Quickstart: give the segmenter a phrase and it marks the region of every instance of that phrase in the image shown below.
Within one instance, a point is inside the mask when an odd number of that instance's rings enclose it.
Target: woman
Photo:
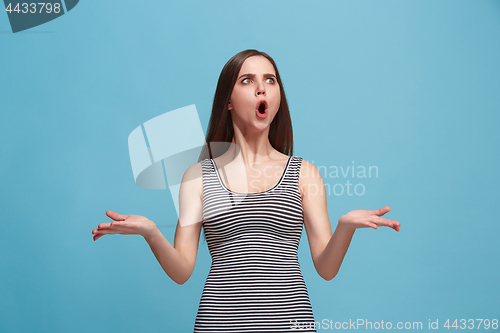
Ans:
[[[195,325],[195,332],[275,331],[280,332],[292,331],[315,332],[314,319],[307,291],[297,259],[297,252],[303,224],[306,230],[313,261],[318,274],[326,280],[332,280],[338,272],[355,230],[359,228],[387,226],[399,231],[401,223],[381,217],[391,209],[387,206],[374,211],[362,210],[351,211],[340,218],[333,235],[327,211],[326,194],[322,177],[314,165],[294,155],[291,120],[282,83],[275,62],[267,54],[254,50],[245,50],[231,58],[221,72],[216,91],[206,139],[208,143],[200,157],[200,162],[186,169],[180,189],[180,211],[173,247],[149,219],[136,215],[121,215],[111,211],[105,212],[114,222],[101,224],[93,232],[95,240],[106,234],[138,234],[144,237],[164,270],[176,283],[183,284],[190,276],[194,268],[202,225],[213,261],[201,298]],[[221,142],[229,145],[216,145]]]

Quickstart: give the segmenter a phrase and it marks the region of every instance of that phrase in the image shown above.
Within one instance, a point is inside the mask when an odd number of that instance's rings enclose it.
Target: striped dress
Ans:
[[[254,193],[237,193],[226,188],[212,159],[201,160],[203,184],[203,226],[209,250],[212,257],[212,264],[202,294],[195,323],[194,332],[316,332],[312,310],[307,290],[297,258],[297,252],[303,227],[303,214],[301,197],[298,186],[298,180],[302,157],[290,156],[279,181],[274,187],[264,192]]]

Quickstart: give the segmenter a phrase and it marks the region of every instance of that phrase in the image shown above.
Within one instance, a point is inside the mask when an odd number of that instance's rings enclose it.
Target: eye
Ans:
[[[268,83],[272,83],[271,84],[275,83],[275,80],[273,78],[269,78],[265,81]]]
[[[250,79],[248,78],[246,78],[241,81],[241,82],[245,84],[250,83]]]

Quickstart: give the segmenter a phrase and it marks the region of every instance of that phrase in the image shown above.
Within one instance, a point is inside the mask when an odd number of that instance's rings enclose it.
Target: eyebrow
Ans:
[[[244,74],[239,77],[238,80],[242,78],[242,77],[255,78],[256,75],[251,73],[246,73],[248,74]],[[270,78],[275,78],[277,77],[273,74],[269,73],[266,73],[263,76],[266,78],[272,77]]]

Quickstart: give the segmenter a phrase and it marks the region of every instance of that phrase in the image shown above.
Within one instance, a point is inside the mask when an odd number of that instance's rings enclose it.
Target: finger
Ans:
[[[391,226],[391,227],[397,224],[397,221],[390,220],[385,218],[376,216],[371,219],[370,220],[378,225],[387,226]]]
[[[95,241],[101,237],[105,235],[106,234],[97,234],[93,236],[93,240]]]
[[[128,222],[120,221],[114,221],[106,223],[101,223],[97,226],[99,230],[108,229],[112,227],[128,227],[130,224]]]
[[[110,223],[110,227],[129,227],[130,225],[130,223],[122,221],[114,221]]]
[[[102,228],[98,228],[98,232],[100,232],[112,234],[138,234],[137,225],[134,223],[126,222],[122,221],[116,222],[118,221],[114,221],[106,225]]]
[[[391,225],[391,229],[392,228],[397,231],[399,231],[400,225],[401,225],[400,222],[393,220],[387,220],[390,221]]]
[[[378,225],[383,226],[391,227],[391,228],[395,229],[400,227],[400,223],[398,221],[386,219],[381,217],[377,217],[371,220]]]
[[[93,239],[94,241],[101,237],[104,234],[102,234],[97,230],[99,229],[95,229],[92,231],[93,237]]]
[[[372,214],[379,216],[381,216],[385,214],[391,210],[391,207],[387,206],[385,206],[377,210],[372,211]]]
[[[400,222],[396,221],[394,221],[394,226],[397,230],[398,232],[401,225]]]
[[[92,233],[95,237],[95,235],[106,233],[104,232],[110,233],[110,230],[108,229],[103,229],[97,228],[99,229],[94,229],[92,232]]]
[[[115,229],[110,229],[102,230],[103,229],[99,230],[94,234],[94,236],[108,234],[120,234],[124,232],[123,230]]]
[[[113,211],[108,210],[107,212],[106,210],[106,215],[112,219],[116,221],[122,221],[126,219],[128,215],[122,215],[117,213]]]
[[[98,228],[98,230],[105,229],[109,228],[111,225],[111,223],[100,223],[98,226],[97,230]]]
[[[94,235],[93,237],[94,242],[95,241],[104,235],[102,234],[98,234],[100,235]]]
[[[126,228],[126,222],[118,222],[114,221],[110,223],[100,223],[97,229],[93,229],[92,232],[94,240],[96,240],[106,234],[125,234],[130,233],[130,232],[129,228]]]

